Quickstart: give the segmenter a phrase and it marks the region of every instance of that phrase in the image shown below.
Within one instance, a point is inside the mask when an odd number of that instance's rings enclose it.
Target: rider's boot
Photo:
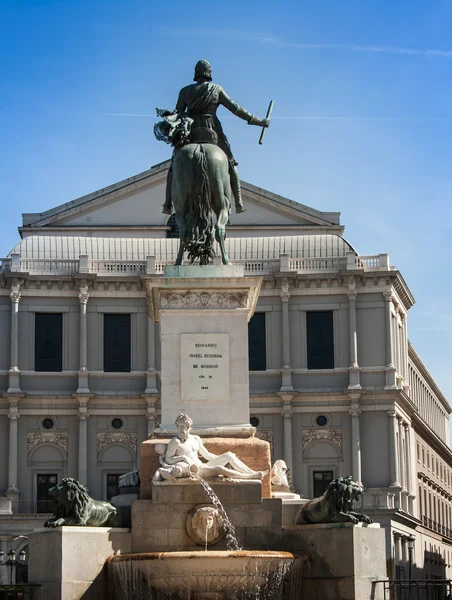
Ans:
[[[245,210],[242,199],[241,195],[241,191],[240,180],[236,167],[231,165],[230,172],[230,176],[232,191],[234,196],[235,202],[236,213],[238,214],[246,211]]]
[[[163,206],[162,213],[170,215],[172,214],[172,199],[171,195],[172,175],[172,168],[170,167],[167,177],[166,194],[165,202]]]

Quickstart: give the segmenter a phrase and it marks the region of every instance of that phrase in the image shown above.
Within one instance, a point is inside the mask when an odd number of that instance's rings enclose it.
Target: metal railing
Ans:
[[[383,587],[383,596],[384,600],[452,600],[452,580],[446,579],[427,579],[425,580],[378,580],[373,582],[373,592],[376,598]]]
[[[424,526],[438,533],[447,537],[452,538],[452,530],[441,524],[436,522],[429,518],[424,515],[421,515],[420,518]]]
[[[26,584],[8,585],[4,585],[0,584],[0,600],[32,600],[33,596],[33,590],[42,586],[39,584]]]
[[[12,514],[52,514],[53,512],[52,503],[48,501],[24,501],[21,500],[17,501],[12,501]]]

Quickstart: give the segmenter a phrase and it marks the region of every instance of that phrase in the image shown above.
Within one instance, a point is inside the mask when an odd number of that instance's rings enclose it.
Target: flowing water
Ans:
[[[213,588],[207,583],[204,591],[191,589],[189,576],[184,591],[169,592],[165,591],[159,591],[153,588],[155,572],[155,561],[147,560],[145,555],[136,554],[136,559],[133,555],[123,556],[125,560],[109,562],[108,567],[109,595],[108,600],[299,600],[300,571],[295,564],[292,569],[292,560],[274,558],[271,565],[257,557],[253,564],[248,563],[236,572],[234,578],[237,582],[236,588],[232,590],[228,584],[229,576],[225,576],[217,565],[211,575],[220,585]],[[208,564],[203,572],[209,571]],[[227,557],[227,562],[235,559]],[[187,565],[188,574],[191,566]],[[221,584],[224,580],[225,589]],[[202,550],[200,554],[205,555]]]
[[[213,569],[209,572],[208,559],[202,570],[204,583],[196,591],[191,588],[190,577],[184,578],[184,586],[179,588],[178,592],[159,591],[154,588],[156,573],[156,561],[151,559],[151,554],[138,554],[112,558],[108,563],[109,600],[288,600],[299,599],[299,589],[302,561],[275,556],[269,561],[265,552],[252,552],[242,551],[238,543],[234,526],[227,514],[219,498],[209,484],[195,473],[194,475],[208,496],[212,504],[218,509],[224,529],[228,551],[232,551],[242,558],[254,554],[253,560],[245,562],[232,573],[212,564]],[[198,554],[207,558],[211,555],[229,554],[225,558],[226,562],[235,561],[230,552],[209,551],[206,532],[205,547]],[[175,582],[182,576],[175,570]],[[193,570],[187,565],[187,576]],[[237,584],[231,587],[231,576]],[[193,560],[198,553],[190,553]],[[173,578],[169,572],[165,577]]]
[[[219,511],[220,512],[222,524],[226,532],[226,542],[228,550],[242,550],[238,543],[234,525],[230,520],[220,500],[214,491],[208,483],[198,475],[194,473],[193,477],[198,480],[201,485],[207,494],[210,500]],[[207,540],[206,542],[206,551],[207,549]]]

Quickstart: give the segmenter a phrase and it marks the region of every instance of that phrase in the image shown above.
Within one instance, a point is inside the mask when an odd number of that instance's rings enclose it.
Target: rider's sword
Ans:
[[[270,120],[270,118],[273,108],[274,102],[275,101],[271,100],[267,111],[266,119]],[[263,127],[262,130],[259,140],[259,144],[262,145],[265,135],[267,128],[268,127]]]

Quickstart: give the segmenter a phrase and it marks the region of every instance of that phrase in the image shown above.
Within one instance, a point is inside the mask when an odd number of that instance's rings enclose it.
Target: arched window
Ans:
[[[168,220],[166,225],[170,227],[170,228],[167,232],[167,238],[179,238],[179,228],[176,221],[175,214],[172,214]]]

